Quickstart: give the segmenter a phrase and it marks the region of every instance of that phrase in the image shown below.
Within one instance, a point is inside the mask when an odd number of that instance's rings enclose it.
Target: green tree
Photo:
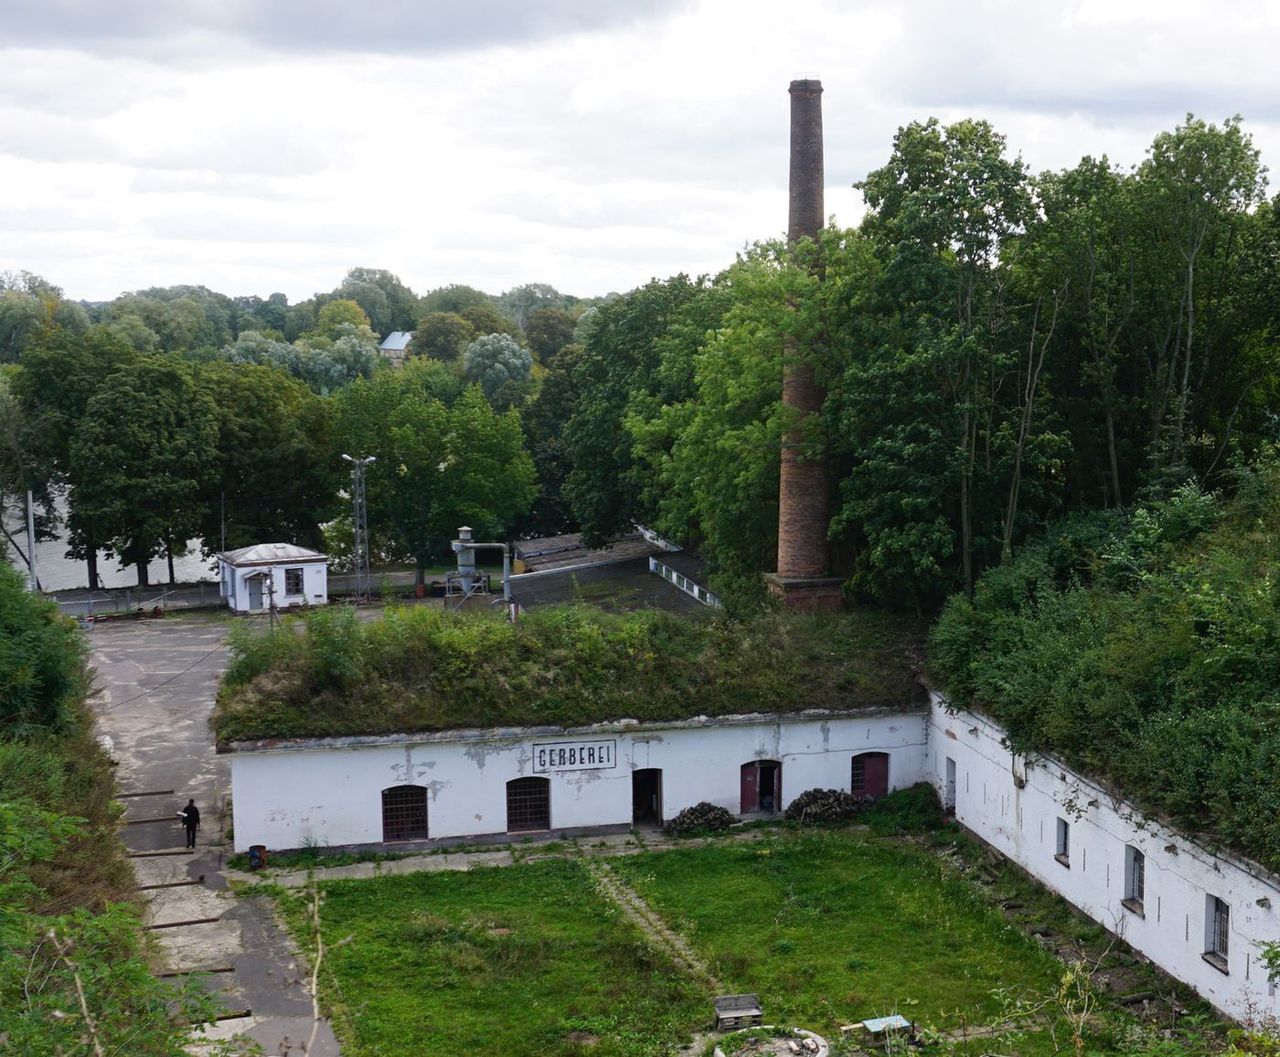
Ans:
[[[449,312],[462,314],[463,310],[475,306],[492,306],[493,300],[490,295],[472,287],[460,284],[453,284],[431,290],[421,297],[419,312],[424,315],[436,312]]]
[[[356,301],[348,299],[338,299],[327,302],[319,308],[315,326],[304,336],[313,338],[335,340],[347,333],[344,327],[370,328],[370,321],[364,310]]]
[[[576,392],[573,377],[574,366],[581,349],[570,344],[561,351],[550,366],[536,394],[521,410],[521,420],[527,448],[533,460],[540,491],[526,518],[517,527],[516,536],[556,535],[572,531],[576,524],[564,493],[564,483],[570,469],[570,457],[564,438],[564,427],[574,409]]]
[[[139,587],[149,585],[147,566],[151,559],[163,553],[170,559],[170,582],[173,578],[172,560],[207,519],[205,503],[217,474],[218,410],[210,394],[197,383],[190,366],[170,358],[153,357],[139,360],[127,369],[108,376],[88,402],[70,446],[71,507],[97,527],[105,544],[125,563],[137,566]]]
[[[516,322],[498,311],[491,303],[487,303],[466,306],[456,313],[471,326],[477,335],[504,334],[519,342],[523,340],[523,334]]]
[[[463,356],[463,372],[467,379],[480,385],[486,397],[496,403],[503,402],[509,407],[520,401],[531,375],[532,358],[528,350],[522,347],[510,336],[503,334],[488,334],[477,339],[468,345]]]
[[[841,484],[843,500],[836,519],[837,531],[859,533],[856,582],[879,596],[902,596],[898,585],[911,584],[908,596],[920,600],[958,583],[970,589],[978,563],[998,552],[1001,522],[996,515],[1004,488],[998,479],[1010,440],[998,396],[1019,365],[1010,352],[1013,316],[1007,309],[1001,250],[1033,217],[1027,177],[1022,162],[1005,157],[1005,140],[984,122],[964,121],[945,127],[934,119],[899,129],[890,161],[858,184],[869,208],[860,232],[871,244],[872,260],[855,254],[846,281],[847,300],[873,324],[869,334],[850,312],[837,324],[845,335],[848,364],[834,388],[832,404],[849,469]]]
[[[89,403],[106,377],[129,368],[138,358],[131,345],[123,341],[107,326],[95,326],[81,336],[57,328],[44,332],[36,344],[24,353],[22,364],[11,385],[25,419],[27,475],[45,494],[73,489],[77,479],[70,451]],[[93,510],[68,503],[69,556],[86,560],[88,586],[98,588],[97,555],[108,539],[107,529],[96,522]]]
[[[416,326],[410,348],[413,356],[428,357],[450,364],[459,359],[467,345],[476,339],[477,333],[472,325],[456,313],[448,312],[433,312],[421,318]]]
[[[557,307],[545,307],[534,310],[529,316],[524,326],[526,337],[529,347],[539,362],[549,364],[562,348],[572,342],[578,318],[573,312]]]
[[[418,313],[418,298],[397,276],[387,270],[357,267],[349,270],[342,283],[334,292],[334,298],[353,300],[364,310],[374,331],[382,337],[395,330],[410,330]]]
[[[382,552],[403,555],[414,560],[421,584],[425,567],[449,553],[449,544],[459,525],[467,524],[489,537],[499,537],[527,511],[536,493],[535,470],[524,445],[518,417],[514,411],[500,415],[493,410],[478,387],[469,388],[450,407],[428,392],[429,374],[399,372],[349,386],[338,398],[335,435],[337,450],[375,456],[377,461],[369,468],[366,484],[370,532]]]
[[[661,342],[671,318],[707,285],[704,280],[693,280],[682,274],[665,281],[654,281],[595,310],[572,375],[579,396],[563,433],[572,466],[563,491],[587,540],[598,544],[629,529],[643,516],[630,474],[636,464],[632,437],[624,418],[634,392],[646,391],[661,362]]]
[[[277,367],[215,362],[201,365],[196,374],[200,390],[209,395],[217,409],[216,465],[199,504],[202,516],[198,531],[206,554],[279,539],[313,547],[321,545],[320,523],[333,516],[338,483],[330,455],[328,404],[303,384]]]

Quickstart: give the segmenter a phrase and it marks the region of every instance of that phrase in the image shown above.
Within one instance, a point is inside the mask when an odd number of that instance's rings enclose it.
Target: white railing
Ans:
[[[722,604],[719,597],[685,576],[651,556],[649,560],[649,570],[666,580],[678,589],[694,598],[702,604],[715,608],[720,608]]]

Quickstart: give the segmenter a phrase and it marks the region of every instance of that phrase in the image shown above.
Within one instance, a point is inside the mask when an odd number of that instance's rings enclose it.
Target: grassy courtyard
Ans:
[[[614,906],[597,894],[581,861],[565,860],[459,873],[398,875],[370,881],[340,881],[324,885],[323,930],[328,945],[322,987],[347,1057],[409,1057],[466,1053],[561,1056],[589,1053],[603,1057],[647,1057],[672,1051],[705,1015],[706,997],[648,946]],[[295,894],[282,897],[291,929],[306,946],[306,902]]]
[[[463,872],[394,875],[374,880],[325,882],[322,917],[327,947],[321,986],[346,1054],[367,1057],[484,1053],[642,1057],[676,1053],[709,1024],[712,994],[644,936],[598,889],[582,859],[568,858]],[[766,832],[757,838],[613,857],[609,866],[677,931],[728,989],[759,992],[769,1021],[806,1027],[838,1040],[839,1025],[896,1012],[945,1033],[963,1032],[1000,1022],[1018,1002],[1042,1003],[1056,993],[1064,966],[990,904],[977,887],[923,845],[854,829]],[[1036,1057],[1065,1051],[1062,1023],[1053,1038],[1043,1014],[1007,1033],[950,1043],[929,1052],[963,1055],[990,1053]],[[1113,1011],[1090,1019],[1090,1054],[1144,1054],[1135,1020]],[[279,896],[299,943],[308,947],[305,898],[297,891]]]
[[[789,832],[755,841],[623,857],[613,862],[616,871],[703,954],[717,974],[731,989],[758,992],[770,1019],[837,1036],[840,1025],[893,1013],[948,1029],[992,1020],[1001,1010],[995,991],[1032,994],[1053,990],[1062,966],[1031,939],[1002,920],[967,880],[948,874],[935,855],[911,845],[848,831]]]

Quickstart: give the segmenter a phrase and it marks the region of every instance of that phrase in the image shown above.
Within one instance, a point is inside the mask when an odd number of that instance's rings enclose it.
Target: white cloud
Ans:
[[[778,235],[785,227],[789,79],[814,73],[824,81],[828,210],[844,223],[857,222],[861,201],[849,185],[887,158],[895,128],[913,119],[977,116],[991,119],[1033,169],[1071,165],[1087,152],[1137,163],[1153,136],[1191,110],[1216,120],[1240,110],[1266,159],[1280,150],[1280,118],[1269,72],[1280,33],[1280,10],[1261,2],[1234,4],[1229,19],[1207,3],[1094,0],[1059,6],[1003,0],[844,3],[839,0],[703,0],[598,6],[571,3],[474,7],[377,1],[305,6],[204,0],[181,11],[147,0],[100,8],[61,0],[24,19],[25,1],[10,0],[0,67],[0,269],[28,267],[84,298],[103,299],[129,288],[197,281],[231,294],[285,291],[293,300],[334,286],[352,264],[390,268],[417,290],[462,281],[494,291],[534,280],[584,295],[627,289],[655,275],[719,270],[748,240]]]

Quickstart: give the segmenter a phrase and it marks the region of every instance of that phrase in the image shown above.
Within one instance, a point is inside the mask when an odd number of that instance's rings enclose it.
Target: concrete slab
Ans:
[[[99,623],[88,635],[99,694],[95,701],[98,726],[118,764],[117,785],[121,794],[173,790],[169,795],[124,798],[124,819],[166,819],[121,827],[124,841],[133,852],[179,850],[183,854],[132,858],[138,884],[163,884],[205,876],[203,884],[143,891],[152,924],[215,917],[214,922],[151,931],[172,972],[231,965],[233,973],[219,975],[206,986],[216,987],[228,1009],[250,1008],[253,1017],[210,1025],[205,1039],[226,1039],[244,1031],[270,1053],[279,1053],[308,1039],[312,1029],[312,1002],[297,954],[267,899],[237,899],[230,893],[221,867],[230,849],[225,839],[229,820],[229,767],[216,755],[208,723],[218,682],[227,662],[225,638],[232,621],[223,616],[191,614],[163,619]],[[176,814],[193,797],[202,815],[196,850],[187,853],[182,827]],[[322,1022],[310,1057],[336,1057],[339,1049],[328,1022]]]

